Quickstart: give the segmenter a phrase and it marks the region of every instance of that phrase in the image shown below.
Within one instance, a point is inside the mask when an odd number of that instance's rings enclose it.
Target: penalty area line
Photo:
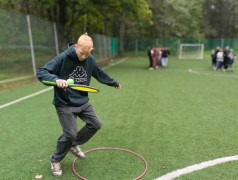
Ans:
[[[206,76],[221,77],[236,78],[238,78],[238,76],[234,76],[222,74],[212,74],[204,72],[199,72],[198,70],[188,69],[189,74],[190,73]]]
[[[162,176],[155,179],[153,180],[171,180],[180,176],[191,173],[195,171],[196,171],[207,168],[208,167],[214,166],[218,164],[226,163],[226,162],[238,160],[238,155],[234,155],[236,156],[232,156],[220,158],[213,160],[206,161],[199,164],[192,165],[184,168],[183,169],[179,169],[167,174]]]
[[[203,73],[195,71],[191,69],[188,69],[188,72],[201,75],[211,75],[207,73]]]

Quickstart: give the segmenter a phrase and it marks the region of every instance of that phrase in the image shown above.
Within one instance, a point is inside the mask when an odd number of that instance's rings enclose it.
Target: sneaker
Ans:
[[[53,175],[53,176],[58,177],[62,177],[63,174],[62,171],[60,162],[51,162],[51,171]]]
[[[86,158],[85,157],[85,155],[83,151],[82,151],[78,145],[76,146],[72,146],[70,149],[71,152],[79,158],[82,159]]]

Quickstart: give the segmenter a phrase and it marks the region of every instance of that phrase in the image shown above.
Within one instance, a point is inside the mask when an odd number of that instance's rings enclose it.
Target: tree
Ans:
[[[123,42],[124,38],[138,38],[143,37],[164,39],[173,38],[187,38],[191,39],[206,38],[233,38],[238,36],[238,26],[236,26],[238,19],[238,0],[149,0],[75,0],[0,0],[0,7],[8,10],[36,16],[47,20],[56,22],[61,25],[62,33],[65,40],[70,41],[74,40],[82,33],[86,31],[90,34],[98,33],[119,38],[120,46],[120,50],[123,51]]]
[[[201,19],[201,8],[202,8],[200,4],[202,4],[203,0],[189,0],[191,1],[183,0],[178,1],[176,0],[164,0],[160,1],[156,0],[149,0],[150,7],[153,12],[152,22],[153,20],[154,24],[147,27],[147,31],[152,37],[157,38],[167,39],[172,37],[181,38],[200,38],[200,31],[201,27],[199,23],[200,23]]]
[[[207,18],[203,18],[204,29],[206,38],[233,38],[238,36],[238,27],[234,24],[237,24],[238,18],[237,20],[238,10],[238,2],[235,0],[207,0],[205,4],[204,2],[203,9],[203,16]]]
[[[130,35],[140,34],[139,28],[132,34],[128,31],[126,30],[128,29],[135,26],[140,27],[139,25],[144,24],[144,28],[146,24],[152,23],[151,19],[152,15],[152,13],[146,1],[147,0],[136,0],[138,1],[130,0],[125,0],[113,1],[109,0],[108,3],[108,14],[104,15],[104,16],[107,21],[108,24],[112,26],[111,33],[113,35],[119,37],[119,51],[123,51],[124,49],[124,44],[123,42],[126,35]],[[113,9],[113,11],[110,10]]]

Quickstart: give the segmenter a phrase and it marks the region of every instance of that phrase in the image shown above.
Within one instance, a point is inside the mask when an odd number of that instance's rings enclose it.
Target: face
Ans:
[[[76,43],[75,45],[75,49],[78,57],[80,61],[83,61],[90,55],[91,51],[90,49],[92,48],[83,47],[79,47]]]

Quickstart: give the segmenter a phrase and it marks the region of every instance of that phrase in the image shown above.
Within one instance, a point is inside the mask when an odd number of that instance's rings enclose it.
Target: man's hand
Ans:
[[[64,89],[65,92],[66,90],[66,89],[68,86],[68,82],[62,79],[58,79],[57,81],[56,79],[57,87]]]
[[[116,87],[114,88],[117,88],[119,91],[121,89],[121,85],[120,84]]]

